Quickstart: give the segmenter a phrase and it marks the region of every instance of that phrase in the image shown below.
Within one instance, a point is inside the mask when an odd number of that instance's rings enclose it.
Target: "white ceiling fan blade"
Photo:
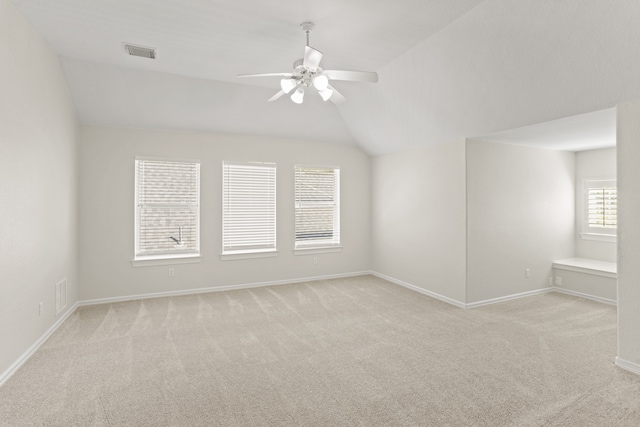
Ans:
[[[375,83],[378,81],[378,77],[377,73],[373,72],[358,71],[336,70],[324,70],[322,73],[332,80],[352,81],[361,82],[368,82]]]
[[[306,46],[304,55],[303,64],[304,67],[312,71],[316,71],[318,68],[320,63],[323,56],[322,52],[319,51],[309,46]]]
[[[237,75],[238,78],[253,77],[291,77],[294,75],[293,74],[289,72],[290,73],[270,73],[250,74],[241,74]]]
[[[339,92],[333,87],[329,85],[328,84],[327,89],[334,91],[333,92],[329,99],[331,101],[335,104],[337,105],[345,102],[346,98]]]
[[[269,99],[268,98],[267,102],[271,102],[276,100],[283,96],[286,93],[282,90],[281,90],[278,92],[273,96]]]

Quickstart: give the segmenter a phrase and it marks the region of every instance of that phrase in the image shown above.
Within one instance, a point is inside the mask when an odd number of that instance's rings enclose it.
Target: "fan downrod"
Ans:
[[[308,21],[300,24],[300,26],[306,35],[306,45],[309,46],[309,35],[314,28],[314,26],[313,22]]]

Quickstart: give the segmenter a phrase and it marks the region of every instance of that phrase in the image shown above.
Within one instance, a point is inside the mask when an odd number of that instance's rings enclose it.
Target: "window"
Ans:
[[[223,238],[222,259],[231,259],[235,257],[258,256],[276,256],[276,165],[272,163],[241,163],[224,161],[223,167]]]
[[[585,180],[585,190],[583,228],[582,237],[586,239],[611,240],[615,239],[617,228],[617,188],[615,179],[608,179],[606,180]]]
[[[199,255],[199,204],[200,182],[200,163],[196,161],[177,161],[137,158],[135,162],[135,260],[188,257]]]
[[[340,168],[328,167],[304,166],[295,166],[295,249],[308,249],[328,247],[339,247],[340,243]]]

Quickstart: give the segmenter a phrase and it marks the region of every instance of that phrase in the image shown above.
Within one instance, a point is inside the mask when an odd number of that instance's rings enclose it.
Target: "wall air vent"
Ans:
[[[152,59],[155,59],[157,55],[156,49],[148,47],[141,46],[125,43],[124,45],[129,55],[135,56]]]
[[[67,279],[65,278],[56,284],[55,289],[55,299],[56,315],[60,313],[67,305]]]

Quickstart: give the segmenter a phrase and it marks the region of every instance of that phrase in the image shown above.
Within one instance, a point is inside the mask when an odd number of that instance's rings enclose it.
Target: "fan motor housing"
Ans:
[[[293,62],[293,78],[299,81],[308,87],[312,84],[313,77],[322,73],[322,68],[318,67],[318,69],[314,71],[310,70],[303,65],[304,60],[305,59],[301,58]]]

